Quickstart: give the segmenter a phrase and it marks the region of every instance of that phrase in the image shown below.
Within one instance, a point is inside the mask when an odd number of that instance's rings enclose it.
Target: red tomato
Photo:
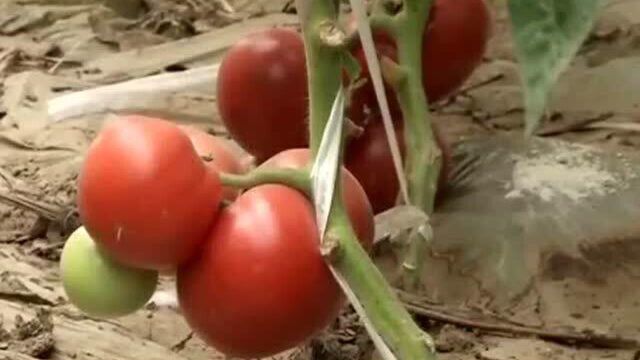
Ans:
[[[347,109],[347,116],[353,123],[359,126],[366,126],[369,120],[381,112],[374,89],[371,83],[366,83],[352,92],[350,103]],[[386,96],[389,108],[391,114],[401,114],[401,109],[397,100],[395,92],[388,86],[385,89]]]
[[[220,180],[216,172],[207,169],[196,153],[189,139],[176,125],[164,120],[140,116],[127,116],[106,124],[89,149],[79,177],[78,207],[85,227],[98,244],[120,263],[139,268],[161,270],[173,268],[191,257],[205,239],[216,216],[222,195]]]
[[[231,205],[222,210],[210,236],[199,256],[178,270],[177,284],[179,300],[184,316],[194,331],[210,345],[229,356],[244,358],[260,358],[270,356],[296,346],[318,333],[335,320],[344,302],[344,296],[320,253],[319,238],[312,204],[300,192],[282,185],[263,185],[251,189],[244,193]]]
[[[486,49],[491,30],[491,16],[487,5],[484,0],[436,0],[431,10],[429,22],[423,36],[423,50],[422,54],[423,76],[423,82],[426,94],[430,102],[435,102],[449,95],[463,84],[481,62]],[[376,32],[375,37],[376,47],[380,56],[385,56],[392,59],[397,60],[396,48],[392,39],[384,33]],[[369,78],[368,70],[362,48],[358,47],[354,54],[363,68],[363,76]],[[378,110],[377,103],[373,101],[374,108]],[[370,91],[363,88],[361,91]],[[369,81],[368,87],[372,87]]]
[[[362,136],[353,140],[348,144],[346,152],[345,165],[358,180],[365,190],[376,214],[383,212],[396,205],[399,193],[399,185],[389,145],[382,120],[378,117],[368,125]],[[443,164],[438,183],[438,191],[444,190],[451,160],[451,150],[438,127],[433,123],[433,129],[435,138],[443,153]],[[398,120],[395,124],[395,130],[401,153],[404,159],[406,153],[402,122]]]
[[[180,126],[190,139],[198,155],[203,159],[210,170],[216,173],[243,174],[246,170],[239,157],[235,154],[227,140],[222,138],[211,135],[193,126]],[[223,194],[224,199],[232,201],[238,196],[239,190],[228,187],[223,187]]]
[[[355,232],[363,246],[368,250],[373,246],[375,231],[375,226],[373,213],[371,205],[363,188],[357,180],[348,170],[344,169],[342,176],[343,199]],[[260,166],[270,166],[282,168],[302,168],[310,163],[311,155],[309,148],[286,150],[276,155]]]
[[[230,134],[242,147],[261,161],[285,149],[307,146],[308,137],[307,120],[308,91],[304,44],[300,35],[291,29],[275,28],[254,34],[238,42],[226,54],[220,67],[217,86],[218,103],[221,116]]]

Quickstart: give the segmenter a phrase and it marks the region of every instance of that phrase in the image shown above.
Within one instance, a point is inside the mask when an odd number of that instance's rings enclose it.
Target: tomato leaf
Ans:
[[[515,44],[516,54],[521,65],[526,110],[525,119],[525,130],[527,135],[532,135],[540,125],[548,100],[551,91],[559,76],[568,66],[591,29],[603,0],[511,0],[508,4]]]
[[[312,183],[312,188],[318,226],[321,238],[324,238],[335,190],[335,185],[340,163],[340,152],[341,148],[343,127],[345,102],[344,89],[340,87],[334,101],[329,119],[325,127],[323,135],[311,173]]]

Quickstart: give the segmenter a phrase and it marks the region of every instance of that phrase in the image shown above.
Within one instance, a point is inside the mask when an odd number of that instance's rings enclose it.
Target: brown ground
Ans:
[[[219,59],[225,48],[245,32],[263,26],[293,22],[290,17],[270,14],[282,10],[280,1],[231,1],[238,12],[232,17],[224,12],[222,1],[190,0],[149,0],[150,10],[142,15],[143,21],[126,20],[94,4],[101,1],[4,0],[0,4],[0,76],[3,82],[0,107],[0,359],[13,360],[47,359],[150,360],[198,360],[224,358],[193,337],[180,315],[170,308],[152,306],[130,317],[114,321],[98,321],[87,318],[65,302],[56,267],[65,236],[77,225],[72,211],[77,170],[83,152],[100,125],[103,115],[86,115],[63,123],[49,123],[44,113],[46,100],[64,92],[150,75],[161,70],[209,64]],[[583,318],[600,318],[600,328],[587,327],[598,335],[530,324],[540,305],[523,300],[516,311],[489,316],[487,311],[447,306],[409,297],[405,299],[427,328],[436,334],[441,359],[482,359],[487,360],[528,359],[639,359],[640,324],[639,297],[620,295],[637,293],[636,287],[598,294],[598,300],[589,300],[567,280],[562,285],[568,307],[547,305],[546,311],[560,324],[571,323],[574,329]],[[597,27],[569,72],[564,76],[555,93],[550,117],[541,134],[604,147],[635,151],[640,145],[640,2],[633,0],[611,0]],[[439,108],[439,119],[452,139],[458,140],[484,134],[515,132],[522,130],[521,96],[505,18],[500,12],[488,58],[460,94]],[[215,98],[207,87],[188,93],[169,93],[150,98],[141,93],[121,108],[158,114],[199,124],[217,132],[224,131],[216,121]],[[377,359],[353,314],[346,312],[334,329],[304,347],[279,357],[293,359]],[[606,323],[614,315],[626,324],[622,332],[631,345],[618,340]],[[110,0],[128,14],[137,8],[135,1]],[[632,310],[617,311],[602,306],[623,298],[633,300],[611,307]],[[551,298],[561,293],[550,285],[539,288]],[[252,16],[246,23],[236,23],[233,17]],[[584,340],[577,347],[567,344],[574,340]],[[141,47],[148,47],[142,55],[135,53]],[[559,259],[559,268],[570,261]]]

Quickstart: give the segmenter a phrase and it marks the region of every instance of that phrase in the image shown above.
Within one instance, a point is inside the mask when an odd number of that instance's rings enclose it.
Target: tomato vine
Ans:
[[[137,299],[129,301],[115,295],[100,307],[83,306],[90,311],[109,315],[127,313],[140,306],[154,289],[158,270],[177,267],[187,316],[212,343],[231,353],[252,356],[271,354],[301,342],[336,318],[341,299],[334,277],[360,315],[384,359],[435,360],[433,340],[415,322],[368,254],[373,236],[373,213],[364,189],[350,172],[338,173],[329,191],[319,190],[318,164],[328,164],[330,185],[337,169],[342,169],[345,138],[361,121],[344,122],[344,73],[354,74],[357,60],[350,51],[358,36],[339,25],[339,0],[298,0],[307,75],[304,82],[300,36],[293,30],[273,31],[229,52],[243,58],[248,53],[262,53],[267,40],[280,39],[279,48],[295,48],[288,64],[280,62],[282,56],[272,48],[273,63],[295,74],[279,85],[299,95],[288,117],[273,110],[258,132],[247,119],[259,118],[278,96],[266,97],[249,109],[244,105],[249,93],[227,90],[239,81],[248,87],[264,74],[263,91],[270,92],[273,80],[251,62],[227,60],[221,71],[243,76],[221,78],[219,85],[221,114],[235,139],[262,162],[277,152],[306,144],[304,116],[305,81],[309,98],[308,149],[279,156],[292,159],[294,166],[261,166],[245,175],[243,166],[222,143],[191,128],[179,128],[163,120],[139,117],[125,118],[105,130],[91,148],[80,179],[79,206],[87,231],[83,238],[77,237],[65,251],[65,284],[77,303],[85,304],[96,301],[83,281],[75,277],[77,268],[90,265],[78,261],[79,254],[91,255],[93,264],[108,259],[96,250],[98,245],[115,260],[102,268],[98,276],[119,276],[122,280],[147,284]],[[434,0],[373,0],[370,19],[372,30],[384,32],[395,45],[393,59],[382,55],[382,78],[389,84],[402,116],[403,156],[395,142],[394,124],[390,124],[390,106],[383,106],[383,122],[404,199],[430,216],[433,211],[444,155],[430,118],[424,48],[426,30]],[[596,10],[596,0],[581,9],[574,0],[541,7],[534,18],[523,1],[513,2],[510,9],[525,69],[528,105],[527,128],[536,128],[550,86],[576,50],[589,25],[578,21]],[[252,291],[251,284],[270,279],[281,280],[296,272],[285,266],[288,249],[308,257],[297,257],[296,270],[312,263],[318,274],[303,280],[307,302],[297,300],[299,318],[311,303],[322,315],[300,330],[292,323],[285,305],[274,311],[273,302],[252,302],[250,296],[243,296],[245,313],[228,310],[235,306],[234,296]],[[409,234],[405,258],[400,269],[405,290],[414,290],[421,282],[425,256],[432,232],[428,222]],[[239,338],[210,311],[211,301],[219,301],[219,312],[247,328],[242,334],[251,337],[251,320],[264,312],[273,315],[259,330],[263,335],[288,326],[282,337],[247,345],[246,338]],[[234,283],[236,276],[228,276],[228,268],[235,268],[242,277],[245,263],[265,263],[269,272],[254,272],[228,289],[228,296],[214,299],[200,294],[201,284]],[[283,231],[272,231],[269,242],[276,250],[264,253],[263,234],[237,224],[251,223],[240,216],[244,213],[250,220],[262,219],[266,227],[273,224]],[[308,197],[323,205],[323,195],[331,199],[327,217],[313,219]],[[541,79],[538,48],[555,50],[542,54],[555,66],[552,76]],[[569,8],[574,14],[570,29],[548,21],[556,13],[565,13]],[[374,74],[377,99],[383,103],[388,89],[381,89],[380,74]],[[544,41],[545,47],[527,46],[530,30]],[[359,29],[366,37],[366,57],[372,57],[370,32],[360,24]],[[280,294],[289,295],[292,281],[276,281]],[[328,295],[325,303],[312,293],[319,280],[326,286],[317,293]],[[272,131],[264,138],[281,138],[277,145],[262,143],[263,132]],[[484,44],[474,49],[472,63],[478,65]],[[178,189],[189,196],[166,196],[165,189]],[[150,270],[144,273],[115,265],[116,260],[135,268]],[[286,137],[280,131],[291,118],[294,123]],[[252,204],[263,201],[271,211],[261,212]],[[130,206],[130,196],[134,193],[145,201]],[[181,170],[168,177],[163,171],[169,167]],[[235,203],[219,210],[222,198]],[[136,136],[141,144],[134,144],[123,134]],[[106,183],[101,180],[115,173],[121,175]],[[366,15],[362,6],[358,11],[359,22]],[[219,249],[227,249],[229,256],[218,256]],[[246,245],[237,248],[234,236]],[[554,42],[541,34],[562,38]],[[128,156],[136,151],[146,154],[138,157]],[[327,215],[319,204],[317,214]],[[307,226],[297,226],[303,216]],[[251,189],[239,196],[237,189]],[[459,73],[450,85],[464,77]],[[162,177],[162,184],[151,181]],[[320,252],[315,245],[321,239]]]
[[[335,242],[335,246],[328,259],[338,275],[344,279],[362,307],[373,328],[374,336],[380,336],[384,344],[397,359],[431,359],[435,357],[431,339],[413,320],[381,273],[358,242],[348,218],[341,197],[341,182],[337,182],[327,230],[327,237]],[[302,26],[306,52],[309,83],[310,109],[310,141],[313,154],[317,154],[333,103],[333,97],[341,86],[341,77],[345,48],[345,43],[334,39],[348,39],[337,24],[338,17],[337,4],[330,0],[310,1],[307,11],[308,19],[303,19]],[[419,86],[408,93],[418,93],[410,98],[409,105],[417,107],[413,111],[426,111],[426,100],[422,91],[422,83],[408,85]],[[413,11],[425,11],[429,8],[408,6],[415,19],[411,18],[406,31],[416,26],[413,22],[419,19]],[[424,150],[425,139],[413,138],[410,144],[419,142],[418,150]],[[420,129],[422,134],[429,134],[428,130]],[[419,56],[416,65],[421,67]],[[422,122],[424,128],[430,124]],[[426,21],[427,15],[421,14]],[[413,34],[413,38],[422,38]],[[429,137],[425,143],[429,146]]]

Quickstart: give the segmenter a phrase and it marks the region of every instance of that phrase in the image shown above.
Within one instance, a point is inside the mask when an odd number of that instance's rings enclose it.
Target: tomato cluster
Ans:
[[[189,126],[179,126],[165,120],[140,116],[125,116],[106,124],[88,149],[79,177],[78,206],[83,226],[72,235],[65,245],[60,266],[64,288],[70,300],[81,310],[96,317],[113,317],[126,315],[141,308],[154,292],[160,270],[177,273],[178,297],[184,316],[196,332],[209,343],[229,355],[248,357],[268,356],[288,349],[311,337],[335,320],[344,302],[344,297],[320,251],[320,242],[313,205],[305,193],[283,185],[261,185],[242,193],[235,189],[223,187],[219,174],[242,174],[247,170],[226,141]],[[374,233],[373,212],[365,191],[351,174],[344,168],[345,203],[356,234],[366,249],[371,249]],[[311,158],[308,148],[286,150],[263,163],[260,167],[301,169],[309,166]],[[231,203],[223,207],[222,199]]]
[[[229,356],[250,358],[270,356],[302,343],[329,325],[337,316],[346,299],[322,256],[313,204],[304,190],[278,184],[263,184],[244,191],[224,186],[221,174],[243,174],[249,171],[227,141],[190,126],[179,126],[168,120],[132,115],[108,122],[88,149],[78,180],[78,208],[83,225],[66,242],[61,261],[61,275],[67,296],[79,309],[98,317],[124,316],[142,307],[154,292],[160,272],[176,273],[178,299],[186,321],[203,340]],[[268,168],[309,169],[311,160],[307,134],[307,73],[302,36],[292,29],[274,28],[247,37],[229,50],[220,67],[217,92],[220,114],[232,138],[258,161],[258,170]],[[399,190],[391,155],[370,80],[351,94],[347,116],[363,130],[361,135],[348,139],[341,176],[344,203],[356,237],[366,251],[373,247],[374,215],[395,206]],[[424,34],[423,62],[425,93],[433,102],[459,88],[481,60],[487,40],[489,17],[483,0],[437,0]],[[387,88],[394,124],[403,157],[406,151],[402,114],[392,91]],[[378,55],[396,59],[395,45],[384,33],[375,33]],[[437,126],[432,129],[445,156],[440,188],[445,185],[450,151]],[[369,77],[360,46],[354,46],[353,54],[361,63],[363,80]]]
[[[222,188],[217,169],[233,172],[241,171],[238,161],[223,141],[194,128],[180,127],[168,121],[141,116],[126,116],[107,123],[88,149],[78,180],[78,207],[83,226],[72,235],[65,245],[61,261],[61,275],[66,292],[72,302],[87,313],[101,317],[121,316],[136,310],[147,302],[155,289],[159,271],[172,270],[189,260],[198,252],[216,219],[223,196],[232,197],[236,195]],[[201,155],[210,157],[211,163],[203,162]]]
[[[231,48],[221,64],[218,82],[218,100],[221,117],[233,138],[260,162],[284,150],[307,146],[307,99],[308,93],[304,46],[301,35],[292,29],[274,28],[249,36]],[[484,0],[435,0],[423,34],[422,67],[424,90],[430,102],[438,101],[451,94],[463,84],[482,60],[491,30],[489,9]],[[368,196],[376,214],[388,209],[396,203],[399,188],[386,138],[381,121],[380,113],[361,45],[357,43],[353,46],[352,53],[362,67],[361,78],[365,83],[352,92],[347,115],[353,123],[364,128],[362,136],[349,140],[346,166],[360,182]],[[397,60],[396,45],[387,34],[376,30],[374,38],[378,56]],[[401,146],[404,147],[402,132],[403,125],[402,113],[392,90],[388,85],[386,90]],[[440,129],[434,127],[435,136],[444,154],[444,168],[439,184],[442,188],[450,163],[450,151]],[[355,31],[354,17],[347,21],[347,31]]]

